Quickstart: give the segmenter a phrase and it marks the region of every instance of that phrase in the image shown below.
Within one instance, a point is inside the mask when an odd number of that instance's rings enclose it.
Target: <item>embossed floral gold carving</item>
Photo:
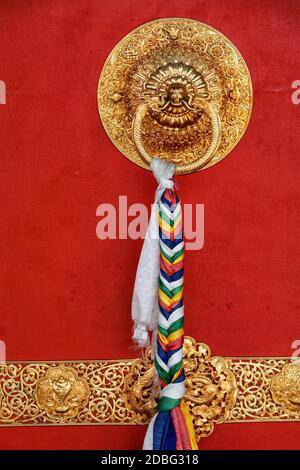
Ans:
[[[293,382],[286,380],[287,375],[282,375],[282,371],[289,371],[292,364],[291,358],[269,357],[254,358],[249,358],[230,358],[230,367],[236,378],[238,389],[238,393],[235,406],[231,411],[227,421],[225,422],[248,422],[257,421],[261,422],[280,421],[295,421],[300,420],[300,414],[292,412],[284,404],[282,398],[279,401],[279,396],[283,396],[283,388],[274,384],[285,384],[285,394],[293,396],[298,387],[296,379],[297,375],[292,374]],[[277,376],[284,378],[278,381]]]
[[[61,365],[57,367],[52,367],[47,370],[45,377],[38,380],[35,395],[37,404],[40,409],[46,411],[48,417],[53,418],[57,418],[63,421],[75,417],[84,406],[88,403],[89,393],[89,389],[88,384],[85,379],[78,377],[78,373],[74,368]]]
[[[121,360],[47,362],[17,362],[0,364],[0,426],[70,425],[147,424],[154,413],[159,386],[152,387],[154,372],[149,348],[142,358]],[[263,357],[259,358],[252,357],[244,358],[211,356],[209,347],[203,343],[198,343],[192,338],[186,336],[184,348],[184,363],[187,380],[187,387],[185,401],[190,409],[195,426],[198,440],[211,434],[216,424],[235,422],[300,421],[299,402],[299,363],[291,362],[290,358]]]
[[[212,357],[208,346],[203,343],[197,343],[192,337],[185,337],[184,348],[184,365],[186,377],[186,392],[184,400],[189,408],[195,428],[197,440],[208,436],[213,432],[214,424],[224,422],[228,417],[235,404],[237,393],[237,387],[234,374],[230,370],[226,359],[219,357]],[[134,410],[134,419],[139,423],[146,423],[155,411],[155,405],[159,388],[153,391],[152,386],[154,375],[154,371],[150,356],[150,352],[148,349],[143,361],[134,361],[130,374],[126,378],[126,395],[128,399],[128,406]]]
[[[286,413],[296,416],[300,418],[300,361],[296,361],[290,364],[287,364],[283,367],[281,372],[277,374],[272,378],[271,385],[271,392],[274,400],[277,404],[282,406]]]
[[[132,360],[117,361],[71,361],[62,363],[50,362],[39,363],[29,362],[21,362],[0,364],[0,391],[3,395],[0,411],[0,426],[21,425],[51,425],[100,424],[111,423],[132,424],[131,414],[127,409],[122,395],[125,377],[129,371]],[[47,396],[52,393],[58,393],[53,390],[53,386],[46,383],[46,395],[40,397],[41,391],[40,385],[47,377],[47,370],[56,370],[61,366],[73,369],[78,375],[77,384],[81,383],[81,390],[80,395],[82,399],[78,408],[74,407],[72,413],[64,412],[51,412],[52,401],[60,408],[66,390],[62,392],[59,401],[56,397],[48,402]],[[85,394],[89,391],[88,400],[84,400]],[[83,385],[85,380],[88,389]]]

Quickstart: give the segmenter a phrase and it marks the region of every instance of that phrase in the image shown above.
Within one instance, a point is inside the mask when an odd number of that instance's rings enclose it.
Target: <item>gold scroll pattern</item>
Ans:
[[[0,364],[0,426],[70,425],[147,424],[154,413],[160,386],[155,381],[150,351],[146,350],[144,357],[133,360],[42,362],[19,362]],[[235,358],[212,356],[208,346],[203,343],[197,343],[192,337],[185,337],[184,362],[187,388],[185,399],[195,425],[197,440],[208,436],[213,432],[215,424],[235,422],[300,421],[300,361],[291,362],[291,358]]]
[[[40,363],[10,363],[0,365],[0,425],[39,425],[44,424],[48,425],[89,424],[104,424],[108,423],[119,424],[132,424],[132,412],[127,408],[122,394],[126,375],[129,373],[132,361],[120,361],[97,361],[54,363],[56,362]],[[48,379],[60,369],[62,373],[52,380]],[[70,371],[72,376],[72,384],[69,390],[68,380]]]
[[[231,360],[230,368],[236,377],[239,392],[235,406],[230,412],[228,420],[232,422],[261,421],[283,421],[300,420],[300,361],[293,361],[289,358],[249,358],[241,359],[235,358]]]

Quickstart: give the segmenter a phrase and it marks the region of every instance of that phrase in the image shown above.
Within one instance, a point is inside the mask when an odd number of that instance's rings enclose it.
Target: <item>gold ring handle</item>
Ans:
[[[211,140],[205,152],[195,161],[188,164],[188,172],[193,172],[201,169],[212,159],[218,149],[221,136],[221,122],[220,117],[213,103],[204,99],[196,97],[193,102],[194,111],[201,109],[210,117],[212,133]],[[145,102],[138,105],[132,123],[132,128],[133,140],[140,155],[146,163],[150,164],[153,157],[148,153],[144,146],[142,136],[143,134],[142,129],[143,119],[152,107],[154,107],[157,100],[150,102]],[[176,168],[176,173],[180,174],[180,164]]]

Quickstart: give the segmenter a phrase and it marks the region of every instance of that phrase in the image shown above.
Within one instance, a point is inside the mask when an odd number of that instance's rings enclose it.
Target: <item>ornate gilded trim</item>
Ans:
[[[150,351],[147,349],[143,358],[122,360],[43,362],[10,362],[0,365],[0,426],[79,425],[123,425],[146,424],[155,411],[155,401],[158,389],[153,385],[154,373]],[[279,421],[300,421],[300,361],[292,361],[287,357],[251,357],[245,358],[212,356],[209,347],[203,343],[198,343],[191,337],[185,337],[184,360],[187,390],[185,400],[190,409],[198,440],[211,434],[215,424],[225,423]]]

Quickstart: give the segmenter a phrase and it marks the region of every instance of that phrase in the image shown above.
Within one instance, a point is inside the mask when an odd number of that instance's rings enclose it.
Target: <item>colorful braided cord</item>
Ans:
[[[173,189],[166,189],[158,203],[159,209],[160,272],[158,297],[159,301],[159,311],[155,365],[160,381],[161,389],[159,401],[157,407],[158,412],[153,419],[151,426],[153,430],[153,440],[152,445],[154,450],[168,450],[197,449],[193,426],[187,409],[181,401],[185,392],[185,380],[182,357],[184,335],[183,280],[183,267],[184,245],[182,231],[182,213],[179,197]]]

